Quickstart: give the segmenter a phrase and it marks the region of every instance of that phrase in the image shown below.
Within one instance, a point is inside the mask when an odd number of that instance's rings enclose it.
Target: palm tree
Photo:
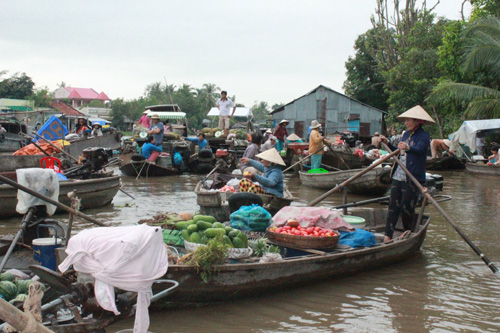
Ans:
[[[496,118],[500,117],[500,19],[495,17],[488,17],[478,21],[478,22],[467,29],[465,34],[466,42],[466,46],[464,50],[464,58],[463,69],[464,73],[476,78],[478,84],[450,82],[444,82],[435,87],[427,99],[427,102],[434,105],[441,105],[449,103],[466,108],[465,116],[474,119],[481,119]]]

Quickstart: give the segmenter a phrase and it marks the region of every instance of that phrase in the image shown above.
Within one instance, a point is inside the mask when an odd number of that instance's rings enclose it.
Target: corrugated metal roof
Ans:
[[[13,111],[32,111],[34,110],[30,107],[26,106],[6,106],[4,107],[8,108]]]

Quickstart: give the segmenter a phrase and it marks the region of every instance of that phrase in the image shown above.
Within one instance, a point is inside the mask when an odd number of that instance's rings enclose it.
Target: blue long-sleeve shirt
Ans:
[[[414,132],[406,131],[402,137],[400,142],[408,142],[409,150],[407,151],[406,166],[408,170],[419,182],[424,183],[426,179],[425,172],[426,174],[426,162],[427,154],[430,144],[430,135],[420,125]],[[397,150],[398,148],[390,143],[387,145],[393,150]],[[393,173],[398,166],[396,163]]]
[[[283,172],[281,168],[276,165],[272,165],[267,168],[261,163],[257,161],[253,160],[249,160],[248,165],[253,167],[262,172],[263,172],[263,175],[255,175],[255,178],[266,192],[273,194],[279,197],[283,197],[284,182],[283,179]]]
[[[206,147],[208,143],[206,139],[203,139],[201,142],[197,137],[193,138],[186,137],[185,139],[191,142],[198,144],[200,150]]]

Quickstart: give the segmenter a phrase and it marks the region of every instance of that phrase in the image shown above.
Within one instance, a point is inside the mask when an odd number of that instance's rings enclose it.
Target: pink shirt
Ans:
[[[138,123],[144,127],[149,129],[152,123],[152,122],[151,118],[150,118],[145,115],[143,115],[140,119]]]

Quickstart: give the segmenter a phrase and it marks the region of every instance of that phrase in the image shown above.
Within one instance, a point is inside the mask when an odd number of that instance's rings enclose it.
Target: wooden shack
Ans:
[[[322,85],[321,85],[304,95],[281,107],[271,112],[275,127],[283,118],[291,122],[287,127],[289,133],[294,133],[303,138],[307,138],[308,130],[312,120],[318,120],[321,124],[327,135],[349,131],[357,132],[360,138],[367,138],[372,136],[376,132],[383,133],[384,121],[384,116],[387,112],[372,107]]]

